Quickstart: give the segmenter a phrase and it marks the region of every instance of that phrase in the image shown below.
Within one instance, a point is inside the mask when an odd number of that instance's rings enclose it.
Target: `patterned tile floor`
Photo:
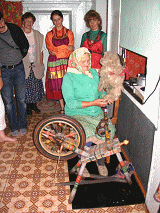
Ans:
[[[0,213],[105,213],[126,213],[130,212],[134,213],[138,212],[143,213],[147,212],[145,204],[104,208],[88,209],[82,209],[72,210],[72,205],[67,203],[70,193],[70,186],[55,186],[54,182],[65,182],[69,181],[68,169],[67,162],[61,161],[55,179],[54,178],[54,174],[57,162],[47,158],[40,154],[35,147],[33,141],[33,130],[38,121],[47,116],[59,113],[59,102],[45,101],[45,99],[38,105],[41,110],[41,114],[37,114],[33,113],[32,117],[28,117],[28,131],[26,135],[17,137],[17,142],[12,143],[8,142],[0,143]],[[6,127],[6,134],[11,136],[10,130]]]

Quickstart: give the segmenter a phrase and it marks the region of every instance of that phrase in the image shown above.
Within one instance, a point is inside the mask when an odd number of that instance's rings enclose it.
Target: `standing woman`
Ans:
[[[86,26],[90,28],[90,31],[87,32],[83,34],[80,47],[85,47],[90,51],[91,55],[91,68],[93,68],[97,70],[98,71],[101,67],[100,63],[99,62],[102,57],[107,50],[107,34],[102,31],[101,32],[102,26],[102,20],[99,14],[94,10],[89,10],[84,17],[85,23],[86,21]]]
[[[69,55],[73,52],[74,48],[74,37],[73,32],[62,25],[63,20],[63,16],[60,10],[54,10],[51,14],[51,19],[53,23],[55,26],[52,30],[47,33],[46,38],[46,45],[49,52],[48,65],[47,69],[46,82],[46,95],[47,99],[50,99],[59,100],[61,108],[61,112],[63,115],[64,111],[64,103],[61,90],[62,80],[64,75],[65,75],[67,68]]]
[[[37,103],[42,100],[41,99],[44,95],[44,91],[42,79],[44,75],[44,69],[43,58],[44,42],[44,37],[39,31],[32,29],[33,25],[36,20],[35,16],[30,12],[26,12],[26,13],[22,15],[23,29],[24,32],[28,40],[29,44],[29,48],[28,53],[24,59],[23,60],[25,71],[26,79],[25,84],[26,82],[26,93],[27,113],[28,115],[32,115],[32,110],[36,111],[34,112],[36,113],[40,113],[40,111],[37,107]]]

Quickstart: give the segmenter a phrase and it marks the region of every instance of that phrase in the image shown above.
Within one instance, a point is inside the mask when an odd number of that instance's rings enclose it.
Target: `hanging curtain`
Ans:
[[[22,2],[13,2],[9,1],[1,0],[0,5],[0,10],[2,11],[4,18],[5,21],[9,23],[13,23],[18,25],[19,27],[23,27],[22,26],[21,18],[23,9]]]

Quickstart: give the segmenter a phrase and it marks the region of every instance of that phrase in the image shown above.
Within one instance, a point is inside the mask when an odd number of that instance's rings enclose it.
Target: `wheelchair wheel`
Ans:
[[[34,131],[34,143],[39,152],[48,158],[56,160],[58,161],[59,155],[61,160],[67,160],[73,158],[79,154],[64,148],[60,153],[60,149],[61,145],[58,141],[63,142],[70,144],[76,148],[83,149],[84,146],[86,141],[85,133],[83,128],[81,124],[76,120],[68,116],[59,114],[45,119],[39,122],[36,127]]]

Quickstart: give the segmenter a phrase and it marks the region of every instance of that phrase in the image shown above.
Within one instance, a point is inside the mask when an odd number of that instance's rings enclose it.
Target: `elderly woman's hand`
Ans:
[[[115,101],[111,99],[110,98],[107,102],[108,105],[109,103],[109,105],[113,103]]]
[[[88,102],[82,101],[81,106],[83,108],[89,107],[92,106],[104,107],[108,104],[112,104],[114,101],[110,99],[111,100],[106,101],[103,99],[96,99],[96,100]]]
[[[93,101],[93,106],[105,107],[108,103],[109,102],[102,100],[104,99],[97,99]]]

